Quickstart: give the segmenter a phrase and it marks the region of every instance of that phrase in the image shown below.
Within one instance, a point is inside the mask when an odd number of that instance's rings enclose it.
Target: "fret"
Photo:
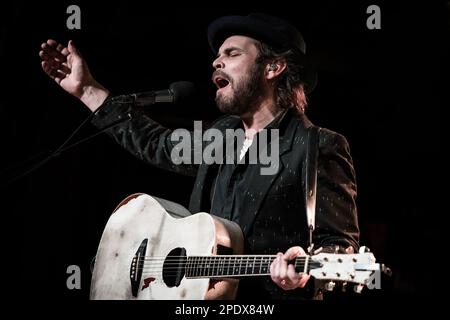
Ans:
[[[197,257],[197,274],[195,275],[200,276],[201,276],[201,257]]]
[[[223,257],[222,260],[222,270],[221,275],[224,276],[225,274],[225,273],[226,257]]]
[[[226,261],[227,257],[223,257],[222,260],[222,274],[223,276],[227,274],[225,271],[226,263],[227,259]]]
[[[239,274],[238,272],[239,275],[243,274],[242,269],[242,257],[239,257]]]
[[[202,258],[199,257],[197,257],[195,258],[196,262],[195,260],[196,264],[195,271],[195,276],[199,277],[200,275],[200,270],[201,272],[200,267],[201,267],[200,263],[200,259]]]
[[[245,265],[244,270],[245,270],[245,274],[249,274],[249,257],[244,257],[244,261]]]
[[[206,257],[201,257],[201,264],[200,262],[201,270],[201,277],[202,277],[206,276],[207,272],[207,266]]]
[[[196,278],[199,274],[199,270],[198,257],[195,257],[194,263],[195,273],[194,271],[194,275]]]
[[[190,266],[191,262],[191,257],[188,257],[187,260],[186,270],[186,274],[188,277],[191,276]]]
[[[237,266],[237,257],[234,257],[233,266],[234,270],[233,275],[239,275],[239,270]]]
[[[185,271],[186,277],[189,277],[189,263],[190,259],[191,258],[187,257],[185,267]]]
[[[214,275],[218,276],[219,274],[220,276],[221,268],[221,263],[222,257],[218,257],[214,260],[217,260],[214,262],[215,270]]]
[[[254,272],[255,262],[257,258],[258,257],[253,257],[253,260],[251,265],[252,269],[251,274],[252,274],[256,273]]]
[[[267,258],[262,260],[264,260],[263,265],[264,263],[264,265],[262,269],[262,273],[266,274],[267,272],[268,266],[267,268],[268,264],[269,260],[270,262],[270,258]]]
[[[211,257],[211,263],[209,265],[210,270],[211,268],[210,274],[211,276],[215,276],[216,274],[216,269],[217,271],[216,264],[216,259],[213,257]]]
[[[259,270],[259,274],[263,273],[262,272],[263,261],[263,257],[261,257],[259,263],[260,263]]]
[[[194,272],[193,267],[193,259],[192,257],[188,260],[190,261],[189,264],[190,275],[192,278],[193,274],[193,270]]]
[[[226,262],[227,272],[226,270],[225,275],[229,276],[230,274],[230,266],[231,262],[230,260],[231,258],[229,257],[224,258],[227,259]]]
[[[206,267],[207,271],[207,276],[209,276],[213,275],[213,270],[214,272],[212,264],[213,259],[212,261],[211,257],[207,257],[207,263]]]
[[[202,270],[201,275],[202,277],[206,276],[207,270],[207,266],[206,268],[207,264],[206,257],[202,257],[201,260],[201,272]]]

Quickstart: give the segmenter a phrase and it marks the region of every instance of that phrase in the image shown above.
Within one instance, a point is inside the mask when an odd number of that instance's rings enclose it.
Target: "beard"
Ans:
[[[230,82],[229,84],[233,90],[232,94],[230,96],[226,96],[223,94],[217,95],[215,101],[220,111],[226,114],[235,115],[241,115],[250,111],[257,106],[257,102],[261,93],[264,67],[260,64],[254,63],[248,73],[237,81],[228,77]]]

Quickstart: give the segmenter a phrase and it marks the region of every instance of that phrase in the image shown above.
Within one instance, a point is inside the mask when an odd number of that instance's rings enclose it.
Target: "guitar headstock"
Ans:
[[[366,285],[372,281],[374,273],[380,271],[380,266],[371,252],[367,252],[363,246],[357,254],[342,254],[320,253],[311,257],[311,261],[314,262],[315,267],[310,270],[309,273],[318,280],[322,280],[331,281],[328,290],[332,289],[333,283],[335,281],[353,283],[362,286]]]

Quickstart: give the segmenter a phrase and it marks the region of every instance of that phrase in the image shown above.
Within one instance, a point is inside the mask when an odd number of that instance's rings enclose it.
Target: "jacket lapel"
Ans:
[[[242,211],[240,221],[240,225],[246,237],[251,228],[255,219],[259,212],[260,207],[267,194],[269,189],[282,171],[286,164],[287,160],[285,156],[292,148],[293,139],[294,139],[298,124],[298,120],[293,111],[295,110],[289,110],[285,117],[280,124],[279,131],[280,136],[279,139],[279,166],[277,172],[271,175],[262,175],[261,172],[262,164],[257,164],[249,165],[247,170],[251,170],[249,173],[249,180],[246,182],[249,187],[245,195],[245,200],[242,206]]]

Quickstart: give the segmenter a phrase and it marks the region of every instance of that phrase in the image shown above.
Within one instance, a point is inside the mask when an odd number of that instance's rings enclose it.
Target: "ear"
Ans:
[[[266,69],[265,75],[267,80],[271,80],[276,78],[277,77],[286,69],[287,65],[285,60],[277,60],[271,62],[267,64]]]

